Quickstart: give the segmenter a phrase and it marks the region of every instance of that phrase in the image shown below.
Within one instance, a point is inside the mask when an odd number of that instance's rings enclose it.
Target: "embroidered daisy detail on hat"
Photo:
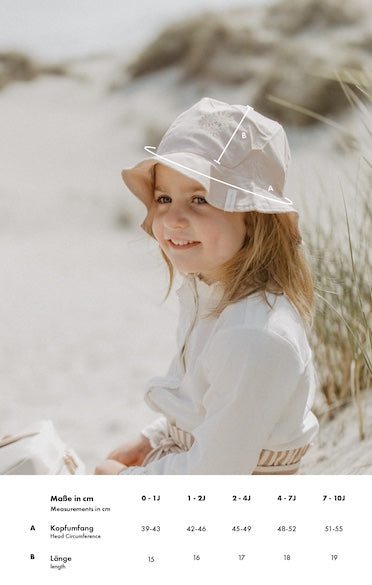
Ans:
[[[212,136],[218,136],[221,131],[234,121],[233,116],[226,112],[218,111],[208,114],[203,114],[198,121],[200,126],[209,132]]]

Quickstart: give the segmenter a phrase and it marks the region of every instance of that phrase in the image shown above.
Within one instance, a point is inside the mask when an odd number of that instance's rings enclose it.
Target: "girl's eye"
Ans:
[[[157,203],[163,204],[165,203],[169,203],[171,202],[171,198],[169,196],[165,195],[161,195],[156,198]]]
[[[206,204],[208,203],[205,197],[199,196],[195,196],[193,199],[193,201],[197,203],[198,205],[202,204]]]

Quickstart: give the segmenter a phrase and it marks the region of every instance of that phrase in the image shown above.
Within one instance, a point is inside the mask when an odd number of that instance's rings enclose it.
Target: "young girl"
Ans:
[[[302,254],[297,212],[283,192],[289,157],[287,139],[281,126],[246,106],[231,105],[209,98],[204,98],[174,120],[157,148],[145,147],[152,156],[122,173],[126,185],[147,207],[147,216],[142,226],[148,234],[156,239],[169,269],[171,287],[175,269],[183,275],[184,281],[179,291],[180,309],[176,354],[166,375],[149,381],[146,394],[146,403],[160,415],[137,438],[114,451],[95,471],[99,474],[289,474],[297,473],[302,458],[318,431],[317,420],[310,410],[315,392],[315,378],[311,353],[306,336],[306,326],[310,323],[313,295],[311,276]]]

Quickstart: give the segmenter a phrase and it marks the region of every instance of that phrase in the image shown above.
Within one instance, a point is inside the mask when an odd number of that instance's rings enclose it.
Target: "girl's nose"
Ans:
[[[178,206],[170,205],[165,216],[164,220],[165,226],[171,229],[184,228],[188,223],[187,215],[182,207]]]

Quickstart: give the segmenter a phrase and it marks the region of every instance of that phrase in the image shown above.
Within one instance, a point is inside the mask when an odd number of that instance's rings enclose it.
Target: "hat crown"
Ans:
[[[170,126],[160,142],[157,153],[164,156],[169,154],[182,152],[196,154],[212,162],[218,161],[221,166],[229,170],[235,169],[239,174],[246,175],[248,171],[263,174],[270,158],[269,167],[274,168],[279,177],[280,190],[284,188],[285,175],[290,158],[288,144],[284,130],[280,124],[258,113],[248,106],[236,105],[230,105],[212,98],[205,97],[177,117]]]
[[[122,176],[129,189],[143,202],[147,209],[147,215],[142,226],[150,235],[154,210],[153,175],[155,164],[162,164],[198,181],[205,188],[207,202],[217,208],[228,212],[244,212],[255,211],[263,213],[278,213],[297,212],[292,201],[284,195],[285,178],[290,158],[290,152],[285,132],[280,124],[260,114],[249,106],[239,105],[230,105],[212,98],[205,97],[177,117],[166,132],[157,148],[153,146],[144,146],[151,157],[143,160],[134,167],[123,170]]]

